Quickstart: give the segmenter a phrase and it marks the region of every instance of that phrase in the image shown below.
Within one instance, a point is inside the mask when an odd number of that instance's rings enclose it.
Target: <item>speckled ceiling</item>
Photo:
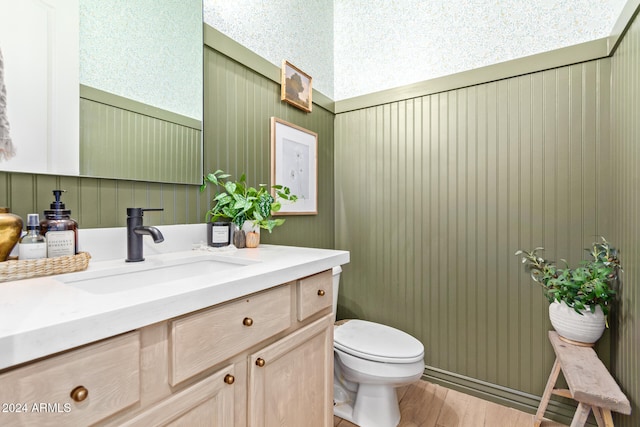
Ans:
[[[462,1],[440,0],[319,0],[313,1],[289,0],[258,1],[204,0],[205,22],[277,65],[285,58],[314,76],[314,87],[333,99],[340,100],[568,46],[608,36],[627,0],[470,0]]]

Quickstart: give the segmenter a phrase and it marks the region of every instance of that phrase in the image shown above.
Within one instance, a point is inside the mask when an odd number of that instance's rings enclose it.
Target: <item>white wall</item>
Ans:
[[[271,1],[249,0],[242,1],[204,0],[205,22],[278,66],[284,58],[313,76],[314,88],[337,101],[556,49],[609,36],[627,0],[395,0],[275,0]]]
[[[166,0],[159,2],[152,0],[80,0],[80,83],[85,85],[202,121],[202,90],[203,86],[202,65],[202,0]]]
[[[79,174],[79,130],[78,39],[78,0],[24,0],[20,1],[0,0],[0,46],[4,60],[4,81],[6,88],[6,109],[10,130],[10,136],[16,151],[15,156],[8,160],[0,160],[0,170],[71,175]]]
[[[226,0],[204,0],[204,22],[276,65],[280,68],[283,60],[287,60],[313,78],[313,89],[333,99],[334,95],[333,16],[334,0],[244,0],[240,1]]]
[[[406,0],[398,1],[376,0],[335,0],[335,101],[434,78],[597,39],[608,36],[627,0],[472,0],[462,1],[440,0]]]

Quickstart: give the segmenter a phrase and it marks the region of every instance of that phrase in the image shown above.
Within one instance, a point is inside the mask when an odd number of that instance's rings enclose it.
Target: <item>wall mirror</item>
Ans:
[[[24,0],[19,2],[0,0],[0,50],[4,57],[3,66],[6,95],[4,105],[0,101],[0,114],[5,111],[15,152],[12,159],[0,159],[0,170],[22,172],[198,184],[202,175],[202,137],[203,74],[202,0],[174,0],[166,2],[160,7],[152,0]]]

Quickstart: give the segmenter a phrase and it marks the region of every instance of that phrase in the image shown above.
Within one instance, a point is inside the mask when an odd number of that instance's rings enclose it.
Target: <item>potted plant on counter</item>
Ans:
[[[205,175],[203,184],[200,189],[201,192],[205,190],[208,182],[218,186],[218,191],[213,199],[214,205],[207,213],[207,222],[214,222],[225,218],[239,228],[238,235],[242,236],[242,228],[246,233],[246,247],[257,247],[259,243],[259,229],[263,228],[271,232],[275,227],[283,224],[285,219],[272,219],[273,213],[280,211],[281,203],[274,199],[266,184],[260,184],[257,188],[247,185],[245,173],[238,181],[226,180],[232,176],[219,169],[214,172]],[[290,188],[280,185],[273,185],[272,188],[279,199],[295,202],[298,196],[291,194]],[[233,243],[237,246],[243,246],[239,241]]]
[[[551,323],[558,334],[566,340],[592,345],[600,338],[607,324],[606,319],[609,312],[610,304],[614,301],[618,276],[622,270],[618,257],[618,251],[603,238],[600,242],[594,242],[590,248],[585,249],[589,254],[589,259],[581,262],[579,267],[572,270],[564,259],[565,268],[557,267],[554,262],[544,259],[540,254],[545,248],[539,247],[530,251],[518,250],[514,255],[521,256],[525,269],[534,281],[542,286],[544,294],[550,302],[549,313]]]

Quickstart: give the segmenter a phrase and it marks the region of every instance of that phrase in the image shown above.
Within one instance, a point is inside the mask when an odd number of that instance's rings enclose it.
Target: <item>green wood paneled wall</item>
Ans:
[[[80,168],[81,174],[88,176],[150,181],[192,184],[200,182],[201,178],[202,153],[201,146],[201,130],[164,120],[92,100],[80,98]]]
[[[205,173],[221,169],[238,178],[244,172],[247,176],[248,185],[270,184],[270,117],[274,116],[316,132],[318,136],[318,215],[286,216],[286,222],[283,226],[276,228],[272,234],[262,232],[261,241],[269,243],[334,248],[334,115],[315,104],[312,113],[308,114],[280,101],[280,85],[231,59],[211,49],[205,49],[205,58],[205,88],[209,88],[205,97],[204,111],[207,118],[204,122],[205,146]],[[208,194],[213,197],[215,189],[208,186]]]
[[[251,184],[269,182],[269,117],[276,116],[319,133],[319,215],[287,217],[287,223],[262,239],[270,243],[350,249],[353,261],[344,268],[339,304],[339,317],[355,316],[380,321],[408,331],[424,341],[430,372],[441,372],[468,382],[470,390],[489,383],[494,393],[504,392],[508,399],[541,394],[553,357],[547,341],[547,304],[539,290],[527,278],[513,252],[520,247],[546,246],[549,257],[577,262],[593,235],[602,234],[621,248],[625,271],[622,310],[596,349],[609,365],[634,405],[633,417],[618,417],[615,424],[629,427],[640,424],[640,361],[640,301],[635,281],[640,273],[637,218],[638,146],[640,127],[635,117],[640,109],[640,27],[636,21],[611,60],[604,59],[339,114],[335,119],[335,158],[333,114],[316,106],[311,115],[279,102],[279,84],[205,46],[204,170],[223,169],[237,176],[245,171]],[[49,208],[54,187],[69,190],[63,198],[82,228],[125,226],[125,208],[133,206],[164,207],[166,211],[147,216],[150,224],[202,223],[214,191],[210,188],[203,195],[195,185],[0,172],[0,203],[22,216]]]
[[[289,217],[284,225],[274,230],[273,234],[263,233],[262,241],[266,243],[332,248],[334,244],[333,114],[317,106],[310,115],[280,101],[280,85],[240,64],[231,60],[205,45],[204,172],[223,169],[238,176],[245,171],[251,184],[269,183],[270,153],[269,121],[271,116],[276,116],[318,133],[319,215]],[[54,198],[50,190],[59,188],[68,190],[63,199],[81,228],[126,226],[126,208],[135,206],[150,207],[164,207],[164,211],[145,217],[145,223],[158,225],[204,222],[214,191],[211,187],[204,193],[200,193],[198,185],[174,184],[126,180],[0,172],[0,205],[10,207],[13,212],[25,218],[28,213],[37,212],[42,214]],[[135,133],[135,121],[120,120],[118,128],[110,131],[126,135]],[[111,112],[116,116],[128,112]]]
[[[640,112],[640,20],[636,18],[612,58],[612,135],[613,147],[612,154],[614,165],[611,191],[614,195],[615,217],[615,238],[621,250],[621,259],[624,269],[620,305],[617,314],[617,321],[612,331],[613,352],[612,365],[614,374],[632,403],[632,416],[616,416],[616,426],[629,427],[640,425],[640,227],[640,195],[637,190],[640,180],[640,121],[638,116]]]
[[[553,352],[548,342],[548,305],[539,287],[528,278],[514,253],[517,249],[544,246],[550,259],[564,258],[576,264],[595,235],[612,236],[611,148],[609,143],[610,63],[609,58],[348,112],[336,115],[336,248],[350,250],[352,262],[344,268],[339,300],[339,317],[358,317],[389,324],[411,333],[424,343],[426,364],[436,370],[510,390],[540,396],[553,363]],[[599,354],[608,361],[608,338],[600,341]]]
[[[63,197],[66,208],[72,210],[72,217],[77,220],[81,228],[126,227],[126,207],[163,207],[164,211],[145,216],[145,223],[154,225],[195,223],[202,222],[203,214],[207,201],[198,192],[196,186],[173,184],[63,176],[27,174],[0,172],[0,205],[9,206],[13,212],[25,218],[28,213],[39,213],[43,218],[43,212],[53,200],[52,190],[57,188],[67,190]]]

